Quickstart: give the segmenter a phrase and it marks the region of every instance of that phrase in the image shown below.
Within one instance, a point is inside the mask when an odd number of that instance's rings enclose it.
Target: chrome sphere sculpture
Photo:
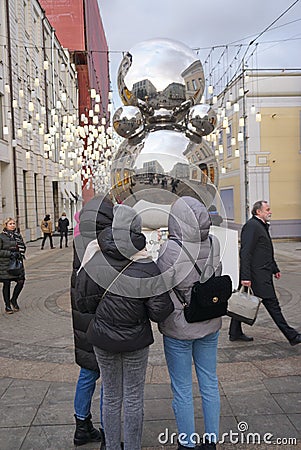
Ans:
[[[188,195],[199,198],[207,207],[212,203],[217,192],[216,187],[218,183],[218,167],[214,152],[208,142],[202,139],[214,130],[217,118],[210,105],[200,104],[205,85],[203,67],[194,52],[184,44],[172,40],[159,38],[142,42],[133,47],[122,59],[118,73],[118,84],[119,94],[124,105],[117,109],[113,117],[113,126],[116,132],[125,139],[121,144],[112,163],[112,194],[116,200],[133,206],[140,211],[148,209],[149,214],[142,214],[144,225],[153,228],[166,225],[169,206],[178,196]]]

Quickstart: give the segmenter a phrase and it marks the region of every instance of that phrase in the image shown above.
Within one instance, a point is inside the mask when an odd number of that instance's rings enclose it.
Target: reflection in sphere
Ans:
[[[112,164],[112,186],[111,193],[117,201],[139,207],[140,202],[147,202],[153,205],[154,209],[160,205],[170,205],[177,197],[187,195],[197,198],[209,207],[215,197],[218,173],[216,160],[206,140],[198,145],[189,140],[182,132],[171,130],[160,130],[147,133],[137,145],[132,145],[131,140],[124,141],[120,146],[117,154]],[[196,164],[199,159],[203,161],[202,165]],[[153,227],[148,223],[149,228]]]
[[[214,130],[217,120],[216,114],[214,110],[208,105],[203,104],[199,104],[192,107],[189,111],[187,118],[187,129],[194,134],[201,136],[206,136],[210,134]]]
[[[144,128],[144,124],[142,114],[138,107],[130,106],[124,106],[119,108],[118,108],[114,114],[113,119],[113,126],[115,130],[121,137],[128,138],[133,137],[142,132]]]
[[[138,105],[139,101],[144,104],[146,109],[155,110],[162,108],[166,110],[174,110],[187,100],[192,100],[192,104],[199,101],[204,91],[204,77],[203,68],[195,53],[187,46],[179,42],[167,39],[154,39],[142,42],[133,47],[124,57],[120,65],[118,76],[118,86],[120,97],[125,105]]]

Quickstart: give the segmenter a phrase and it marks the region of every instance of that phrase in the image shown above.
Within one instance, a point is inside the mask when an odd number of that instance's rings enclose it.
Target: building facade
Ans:
[[[77,73],[70,59],[70,54],[61,45],[39,2],[35,0],[5,0],[0,3],[0,168],[0,221],[8,216],[15,217],[22,233],[27,241],[41,237],[40,224],[46,213],[50,214],[53,221],[57,222],[61,212],[65,211],[70,220],[78,207],[77,201],[81,194],[81,182],[77,174],[82,162],[77,159],[82,145],[76,131],[78,123],[78,102]]]
[[[62,45],[69,50],[78,74],[79,102],[79,120],[82,127],[90,127],[84,139],[84,147],[82,156],[83,164],[81,176],[83,197],[84,201],[88,201],[97,192],[98,167],[90,160],[97,161],[102,153],[106,153],[106,159],[110,156],[111,134],[109,126],[109,136],[106,136],[110,119],[111,106],[109,100],[110,83],[109,76],[109,68],[108,47],[97,0],[40,0],[41,3]]]
[[[271,232],[272,236],[278,238],[301,238],[301,142],[300,138],[301,112],[301,71],[287,70],[245,71],[234,81],[224,96],[224,107],[218,111],[221,116],[220,125],[216,135],[214,147],[221,170],[219,186],[221,202],[220,208],[230,228],[239,229],[250,216],[253,203],[258,200],[266,200],[270,202],[272,211]]]

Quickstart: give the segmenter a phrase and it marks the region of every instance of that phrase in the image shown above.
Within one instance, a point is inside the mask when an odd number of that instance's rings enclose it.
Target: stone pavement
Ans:
[[[74,420],[73,415],[73,398],[79,369],[74,362],[72,329],[70,312],[69,283],[71,269],[72,247],[40,250],[40,240],[28,244],[26,267],[26,283],[20,298],[20,312],[10,315],[5,315],[3,301],[0,305],[0,450],[66,450],[73,449]],[[273,323],[262,306],[257,321],[253,327],[244,326],[246,333],[255,337],[253,343],[229,342],[227,332],[230,318],[224,318],[219,343],[219,359],[218,368],[221,398],[221,434],[228,433],[225,444],[220,444],[219,448],[233,450],[250,449],[301,449],[301,346],[291,347]],[[162,339],[154,325],[155,343],[151,348],[146,384],[145,407],[145,419],[143,439],[144,450],[169,450],[177,448],[167,437],[165,445],[160,445],[158,435],[168,429],[169,437],[176,429],[171,404],[171,393],[162,348]],[[284,313],[290,324],[301,331],[300,297],[301,287],[300,265],[301,261],[301,242],[275,242],[276,257],[282,272],[282,278],[276,283]],[[201,402],[195,383],[195,404],[197,428],[199,433],[203,433]],[[92,411],[95,425],[99,423],[99,394],[95,393]],[[229,432],[236,433],[237,444],[229,443]],[[80,448],[97,450],[98,445],[90,444]],[[257,433],[257,445],[253,445],[252,433]],[[274,445],[262,440],[267,432],[273,436],[265,436]],[[293,443],[292,438],[299,440],[297,444]]]

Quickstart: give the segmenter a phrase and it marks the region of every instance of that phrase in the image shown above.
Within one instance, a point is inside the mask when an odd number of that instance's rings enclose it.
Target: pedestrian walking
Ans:
[[[193,284],[201,278],[186,252],[178,245],[177,240],[191,255],[202,272],[211,251],[213,251],[213,265],[218,276],[221,272],[219,243],[213,235],[209,240],[209,230],[211,222],[207,209],[200,201],[191,197],[185,196],[176,200],[171,207],[168,223],[169,238],[160,248],[157,263],[168,287],[172,290],[170,294],[174,304],[174,312],[165,320],[159,324],[159,329],[163,335],[164,351],[170,378],[173,395],[172,403],[178,431],[178,445],[177,450],[191,449],[204,450],[215,450],[219,435],[220,401],[217,373],[216,374],[218,337],[222,322],[221,318],[216,318],[202,322],[188,323],[184,317],[183,300],[189,305]],[[192,376],[192,361],[194,362],[202,404],[205,429],[207,439],[199,445],[195,446],[196,442]]]
[[[65,247],[68,247],[68,233],[69,221],[67,217],[65,212],[64,211],[58,221],[58,230],[60,234],[60,248],[62,248],[63,238],[65,238]]]
[[[46,214],[42,222],[41,223],[41,229],[43,233],[43,238],[41,246],[41,250],[45,249],[44,248],[45,242],[47,238],[49,238],[51,250],[55,248],[53,244],[52,235],[53,229],[52,222],[50,219],[50,215],[48,214]]]
[[[252,210],[252,218],[248,220],[242,229],[241,234],[240,261],[240,282],[242,286],[251,287],[255,295],[262,299],[263,304],[277,326],[287,339],[292,346],[301,343],[301,334],[289,325],[282,313],[281,308],[275,290],[273,280],[273,276],[278,280],[281,275],[280,270],[274,258],[274,253],[273,244],[269,232],[269,223],[272,213],[269,203],[265,199],[254,203]],[[229,336],[230,341],[250,341],[254,339],[245,335],[242,330],[241,322],[234,319],[230,321]]]
[[[25,257],[26,246],[20,233],[16,229],[16,221],[11,217],[9,217],[3,221],[3,230],[0,234],[0,280],[3,284],[2,292],[5,305],[5,312],[8,314],[12,314],[20,309],[17,301],[25,283],[25,271],[23,261]],[[21,266],[17,273],[10,273],[10,266],[12,258],[22,260]],[[11,297],[11,283],[16,283]]]
[[[103,385],[103,415],[106,446],[106,450],[116,450],[121,448],[121,411],[123,406],[124,449],[141,450],[145,375],[150,345],[154,342],[150,320],[157,322],[165,319],[173,310],[173,306],[165,287],[161,291],[157,291],[157,284],[160,273],[155,263],[148,259],[145,248],[146,242],[145,236],[141,233],[141,219],[133,209],[124,205],[115,205],[112,228],[106,228],[98,236],[99,251],[88,261],[77,277],[79,296],[76,303],[81,312],[95,313],[95,317],[90,323],[87,335],[89,341],[93,346],[101,372]]]
[[[81,265],[85,251],[89,243],[95,240],[100,231],[107,227],[111,227],[113,218],[113,206],[112,202],[106,199],[98,198],[94,198],[84,206],[81,212],[74,215],[78,225],[74,230],[73,251],[73,267],[71,279],[71,296],[72,318],[74,336],[75,358],[76,363],[80,366],[80,370],[74,400],[74,415],[76,422],[76,427],[74,435],[74,445],[83,445],[90,442],[99,442],[104,440],[102,413],[102,389],[100,389],[100,419],[101,429],[97,430],[93,425],[92,421],[91,406],[92,400],[96,387],[96,382],[100,377],[100,373],[93,347],[87,340],[87,330],[90,322],[95,315],[87,312],[83,313],[78,310],[76,303],[77,294],[76,289],[76,282],[77,272]]]

